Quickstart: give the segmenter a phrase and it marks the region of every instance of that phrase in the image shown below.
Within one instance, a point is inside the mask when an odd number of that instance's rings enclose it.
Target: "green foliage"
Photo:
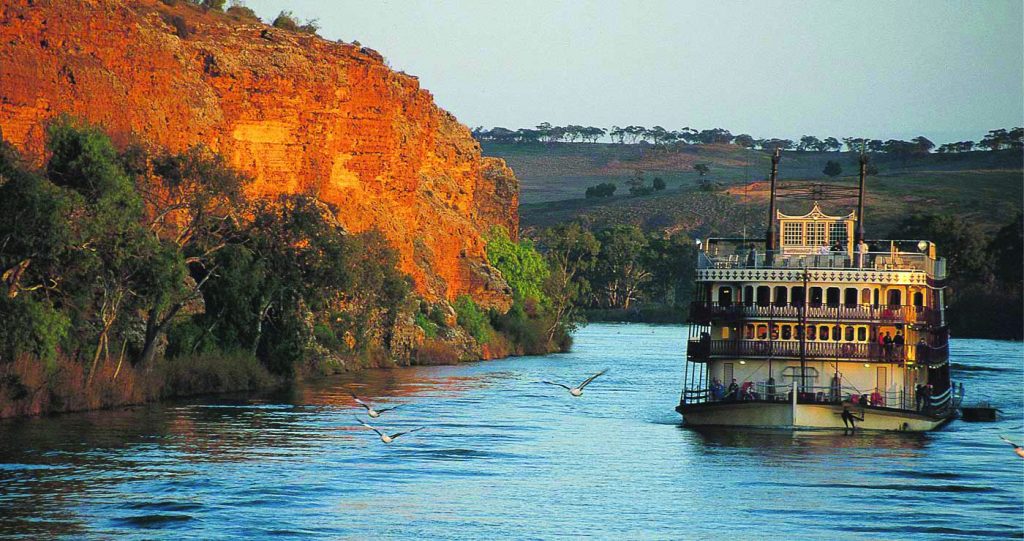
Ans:
[[[67,315],[57,310],[45,299],[35,300],[26,295],[19,295],[13,299],[0,295],[0,364],[12,361],[20,354],[28,354],[43,360],[49,364],[55,360],[59,344],[67,337],[70,321]]]
[[[833,160],[829,160],[826,164],[822,172],[826,175],[832,177],[836,177],[842,173],[842,168],[839,162]]]
[[[1018,213],[1015,219],[1009,224],[998,230],[989,243],[987,248],[993,259],[993,270],[996,278],[1009,285],[1021,286],[1024,281],[1024,243],[1024,214]]]
[[[456,312],[458,324],[464,328],[477,342],[482,344],[488,342],[491,338],[493,330],[491,327],[488,315],[476,305],[472,298],[467,295],[463,295],[457,298],[453,306]]]
[[[664,180],[660,177],[654,177],[652,182],[652,186],[655,191],[660,191],[666,189],[666,184]]]
[[[319,25],[316,19],[312,19],[302,23],[296,18],[292,12],[288,11],[281,11],[271,24],[275,27],[285,30],[294,32],[298,32],[316,35],[319,29]]]
[[[508,231],[503,228],[497,227],[492,230],[487,240],[486,249],[488,259],[494,267],[501,271],[502,275],[512,289],[515,297],[521,300],[531,299],[543,304],[547,302],[547,298],[543,290],[543,285],[550,272],[544,259],[537,251],[531,241],[525,239],[515,242],[510,239]]]
[[[415,317],[415,324],[421,328],[427,338],[436,338],[438,334],[439,328],[438,324],[431,320],[428,315],[421,312],[418,312]]]
[[[600,184],[593,186],[587,188],[585,194],[586,198],[600,198],[613,196],[618,187],[613,183],[600,183]]]

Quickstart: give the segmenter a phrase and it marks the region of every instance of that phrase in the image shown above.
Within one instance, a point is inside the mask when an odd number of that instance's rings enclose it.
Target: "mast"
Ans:
[[[865,191],[866,167],[868,159],[866,154],[862,151],[859,158],[859,179],[858,198],[857,219],[855,231],[854,246],[858,245],[865,238],[864,223],[864,207]],[[860,257],[866,257],[865,254]]]
[[[772,163],[770,178],[770,201],[767,232],[766,233],[766,258],[771,258],[773,253],[777,250],[776,239],[777,239],[776,224],[776,185],[778,169],[778,165],[780,160],[780,148],[776,147],[775,151],[771,159]]]

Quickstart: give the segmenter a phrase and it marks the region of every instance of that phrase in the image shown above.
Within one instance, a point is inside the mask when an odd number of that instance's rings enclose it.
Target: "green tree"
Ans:
[[[511,240],[508,231],[501,227],[494,227],[487,238],[486,249],[488,259],[492,265],[500,271],[512,290],[515,297],[523,302],[529,298],[542,304],[548,302],[544,291],[544,284],[550,272],[544,258],[539,254],[530,240],[524,239],[517,242]]]
[[[652,182],[652,186],[655,191],[660,191],[666,189],[666,184],[664,180],[660,177],[655,177]]]
[[[830,177],[836,177],[842,173],[842,168],[839,162],[831,160],[828,160],[823,170],[823,174],[824,174]]]
[[[598,232],[595,236],[599,243],[600,247],[596,263],[588,278],[593,286],[595,300],[598,305],[611,308],[629,309],[632,304],[639,299],[644,285],[650,278],[650,273],[642,263],[642,257],[647,248],[647,239],[638,227],[629,225],[620,225],[607,228]]]

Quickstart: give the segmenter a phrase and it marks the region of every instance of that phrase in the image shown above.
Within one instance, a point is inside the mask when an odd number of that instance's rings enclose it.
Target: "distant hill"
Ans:
[[[593,223],[634,223],[648,230],[684,231],[697,236],[743,234],[760,235],[767,217],[767,177],[771,166],[768,153],[730,145],[674,145],[658,147],[644,144],[570,143],[502,144],[483,142],[484,155],[505,158],[521,182],[521,226],[528,230],[584,216]],[[879,174],[869,177],[866,222],[869,236],[887,234],[905,214],[924,211],[960,214],[991,231],[1009,222],[1021,208],[1024,195],[1024,161],[1019,151],[1007,150],[941,154],[894,155],[876,152],[869,156]],[[778,177],[783,181],[809,181],[854,186],[857,179],[857,155],[846,152],[810,152],[784,151]],[[668,188],[647,196],[630,197],[626,181],[642,170],[649,184],[657,176],[665,181]],[[585,188],[607,182],[618,185],[615,197],[585,200]],[[693,167],[697,163],[709,164],[707,179],[716,185],[716,193],[699,191],[700,177]],[[824,203],[826,211],[844,212],[856,206],[855,199]],[[834,179],[822,174],[826,163],[831,160],[841,164],[843,172]],[[806,211],[811,203],[781,201],[783,210]]]

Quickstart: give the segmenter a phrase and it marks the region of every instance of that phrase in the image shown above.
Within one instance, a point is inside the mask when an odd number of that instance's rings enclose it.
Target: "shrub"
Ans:
[[[427,339],[418,347],[413,358],[413,363],[417,365],[446,365],[457,364],[460,359],[460,352],[451,344],[441,340],[431,339]]]
[[[154,368],[158,381],[162,382],[160,396],[165,397],[267,388],[276,381],[254,356],[246,352],[212,352],[169,359],[161,359]]]
[[[463,295],[456,300],[454,307],[456,311],[458,324],[464,328],[477,342],[482,344],[488,341],[493,331],[490,325],[488,316],[482,311],[468,295]]]
[[[421,328],[424,332],[426,337],[431,338],[436,338],[438,333],[439,328],[438,324],[433,321],[425,314],[421,313],[416,313],[415,320],[415,324]]]
[[[600,198],[613,196],[617,188],[617,186],[613,183],[601,183],[587,188],[585,194],[586,198]]]
[[[233,18],[241,21],[250,22],[261,22],[259,16],[250,8],[236,2],[229,7],[226,11],[227,14]]]
[[[316,19],[307,20],[305,23],[300,23],[291,11],[281,11],[272,23],[274,27],[293,32],[298,32],[316,35],[319,29],[319,25]]]

